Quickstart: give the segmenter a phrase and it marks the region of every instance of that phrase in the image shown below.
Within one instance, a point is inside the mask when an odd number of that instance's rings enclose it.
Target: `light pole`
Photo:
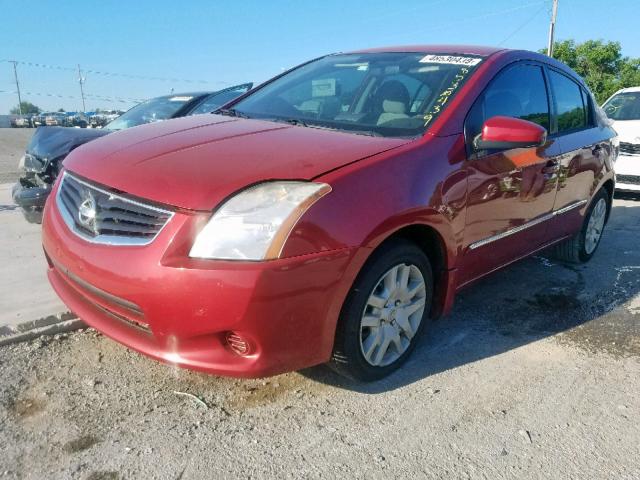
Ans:
[[[78,75],[82,101],[83,108],[83,112],[86,112],[85,99],[85,97],[83,89],[83,84],[85,80],[82,75],[81,69],[79,63],[78,65]]]
[[[15,82],[16,84],[17,93],[19,102],[18,105],[19,114],[22,115],[22,105],[20,89],[18,77],[17,72],[17,61],[12,61],[13,65]]]
[[[553,5],[551,21],[550,25],[548,43],[547,54],[549,57],[553,57],[554,37],[558,5],[558,0],[553,0]]]

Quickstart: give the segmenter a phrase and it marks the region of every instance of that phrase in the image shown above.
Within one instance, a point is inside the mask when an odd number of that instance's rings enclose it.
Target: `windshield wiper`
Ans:
[[[288,123],[292,125],[306,127],[314,127],[314,125],[309,125],[305,122],[302,120],[294,118],[290,118],[286,119],[282,119],[283,122]]]
[[[344,128],[340,128],[333,126],[325,125],[314,123],[307,123],[306,121],[296,118],[284,118],[270,117],[268,118],[263,118],[262,120],[272,121],[290,124],[291,125],[304,127],[325,130],[335,131],[375,137],[383,137],[384,135],[372,130],[361,130]]]
[[[372,130],[355,130],[345,129],[342,131],[349,133],[353,133],[355,134],[368,136],[375,137],[383,137],[385,136],[380,133]]]
[[[214,111],[213,113],[222,115],[235,117],[242,118],[251,118],[251,117],[233,108],[227,108],[223,109],[219,109]]]

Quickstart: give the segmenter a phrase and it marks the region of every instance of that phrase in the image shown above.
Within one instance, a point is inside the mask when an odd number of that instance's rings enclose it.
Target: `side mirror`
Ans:
[[[474,146],[477,150],[492,149],[507,149],[533,147],[541,146],[546,142],[547,132],[545,128],[539,125],[529,121],[511,117],[503,116],[495,116],[486,120],[483,125],[481,134],[474,139]]]

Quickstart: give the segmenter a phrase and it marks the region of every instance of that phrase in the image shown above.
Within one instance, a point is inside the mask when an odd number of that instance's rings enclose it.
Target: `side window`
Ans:
[[[590,94],[583,88],[581,88],[582,98],[583,96],[583,101],[586,111],[586,121],[588,127],[593,127],[597,125],[596,114],[594,109],[593,100]]]
[[[549,105],[542,68],[534,65],[516,65],[500,72],[476,101],[469,114],[465,126],[465,132],[470,143],[481,131],[484,121],[495,116],[508,116],[531,121],[549,129]]]
[[[585,128],[587,125],[587,112],[583,100],[582,88],[569,77],[549,69],[549,77],[551,86],[553,93],[556,110],[558,129],[558,133],[561,133]]]
[[[239,88],[241,89],[229,90],[211,95],[208,97],[194,109],[189,113],[190,115],[206,113],[210,113],[227,103],[228,103],[246,92],[248,88]]]

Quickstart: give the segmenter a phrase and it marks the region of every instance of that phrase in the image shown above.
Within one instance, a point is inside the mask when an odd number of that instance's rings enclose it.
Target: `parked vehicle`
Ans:
[[[640,192],[640,86],[620,90],[607,100],[603,106],[604,111],[613,122],[613,128],[617,131],[619,140],[619,154],[615,166],[617,183],[615,188],[620,191]]]
[[[48,112],[40,112],[32,117],[32,119],[33,127],[44,126],[45,126],[45,117],[50,113]]]
[[[11,119],[10,123],[12,128],[28,128],[32,126],[32,122],[31,117],[30,115],[26,115],[22,116],[17,116]]]
[[[65,112],[61,126],[69,127],[84,128],[88,128],[89,124],[86,114],[82,112]]]
[[[90,128],[103,128],[112,121],[116,119],[124,113],[126,113],[118,110],[103,110],[99,112],[93,112],[91,116],[89,116],[88,120]]]
[[[118,130],[162,120],[212,111],[249,90],[252,83],[238,85],[214,92],[204,92],[180,94],[158,97],[139,104],[113,120],[101,129],[89,129],[83,130],[60,127],[52,127],[37,129],[27,147],[25,155],[20,161],[20,169],[24,172],[13,188],[13,200],[20,207],[26,219],[33,223],[40,223],[42,219],[42,210],[54,183],[62,167],[62,162],[70,151],[85,143]],[[74,115],[71,122],[77,122],[77,126],[81,126],[84,116]]]
[[[44,115],[44,126],[58,126],[63,124],[65,120],[65,116],[64,112],[51,112]]]
[[[614,183],[615,136],[583,81],[566,65],[537,53],[478,47],[431,46],[371,50],[325,56],[278,76],[209,116],[196,116],[119,132],[73,150],[45,208],[43,244],[49,264],[48,277],[65,304],[89,324],[118,341],[149,356],[174,365],[223,375],[260,377],[328,362],[338,372],[359,380],[376,380],[392,372],[408,358],[431,319],[449,311],[458,290],[503,266],[552,245],[564,261],[587,262],[596,252],[611,206]]]

